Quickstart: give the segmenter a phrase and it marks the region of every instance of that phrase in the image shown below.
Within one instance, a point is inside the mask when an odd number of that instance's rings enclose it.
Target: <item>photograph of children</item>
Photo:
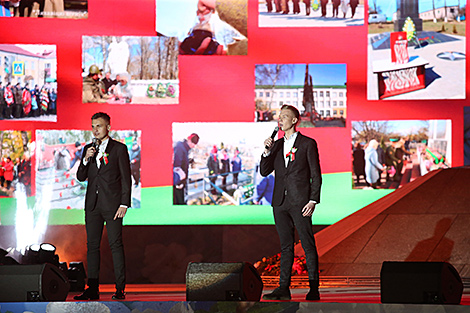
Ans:
[[[300,127],[345,127],[347,112],[346,77],[346,64],[260,64],[255,66],[255,122],[278,121],[280,109],[284,104],[292,105],[300,111],[301,117]]]
[[[0,44],[0,59],[3,66],[0,67],[0,119],[42,121],[55,122],[57,119],[56,107],[57,95],[57,58],[55,45],[11,44]]]
[[[31,131],[4,130],[0,132],[0,197],[18,197],[22,194],[27,196],[31,196],[31,158],[32,154]]]
[[[466,0],[431,1],[427,0],[369,0],[368,37],[368,59],[367,96],[368,100],[449,99],[465,99],[466,65],[465,61],[466,33],[465,12]]]
[[[451,120],[392,120],[388,121],[352,121],[352,184],[354,189],[396,189],[435,169],[448,168],[452,166],[451,127]]]
[[[179,100],[179,94],[178,43],[176,38],[159,36],[154,37],[114,36],[82,36],[82,74],[83,82],[82,103],[138,104],[148,104],[152,105],[167,104],[177,104]]]
[[[79,167],[85,145],[91,142],[93,138],[91,131],[77,130],[36,130],[36,194],[41,198],[42,205],[54,209],[83,209],[85,197],[87,182],[80,182],[76,177],[76,173]],[[141,199],[140,162],[141,130],[123,130],[115,131],[111,130],[109,134],[111,138],[127,145],[131,165],[132,187],[132,208],[140,208]]]
[[[0,17],[21,17],[44,18],[84,19],[88,18],[88,0],[73,1],[67,0],[15,0],[3,1],[0,1]]]
[[[247,55],[248,40],[247,29],[247,0],[156,0],[156,30],[159,35],[177,37],[180,42],[179,49],[179,53],[183,55]]]
[[[364,25],[364,0],[270,0],[259,1],[259,14],[258,21],[259,27],[334,27],[357,26]]]
[[[272,134],[273,130],[277,125],[276,123],[172,123],[173,151],[173,204],[192,205],[233,205],[266,204],[272,201],[273,180],[270,187],[266,186],[270,178],[264,179],[259,173],[259,161],[264,149],[264,140]]]

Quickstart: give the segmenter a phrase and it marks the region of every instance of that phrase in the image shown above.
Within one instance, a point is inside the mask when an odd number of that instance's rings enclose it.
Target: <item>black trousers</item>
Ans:
[[[104,224],[105,222],[108,236],[108,240],[112,254],[114,269],[116,289],[124,290],[126,281],[125,264],[125,260],[122,239],[122,218],[114,219],[115,212],[109,211],[105,211],[97,207],[93,210],[86,210],[85,215],[85,220],[87,236],[87,251],[88,273],[88,278],[99,279],[100,263],[100,246]]]
[[[281,247],[280,282],[280,288],[288,288],[290,285],[292,268],[294,260],[295,228],[297,229],[306,257],[306,263],[308,272],[309,280],[319,280],[318,265],[318,256],[312,226],[312,217],[302,217],[302,207],[294,207],[285,198],[284,201],[280,206],[273,206],[275,225],[279,236]]]
[[[184,188],[180,189],[179,189],[174,186],[173,187],[173,204],[176,205],[186,205],[185,197],[185,193],[186,185]]]

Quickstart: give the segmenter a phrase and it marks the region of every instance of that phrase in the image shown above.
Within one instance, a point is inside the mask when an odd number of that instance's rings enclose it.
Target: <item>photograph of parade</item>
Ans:
[[[57,95],[57,58],[55,45],[9,44],[0,44],[0,58],[2,65],[0,68],[0,120],[4,119],[11,120],[29,120],[55,122],[57,119],[56,107]]]
[[[257,64],[255,68],[255,122],[278,121],[280,109],[284,104],[295,106],[301,114],[301,121],[298,127],[345,127],[347,111],[346,64]]]
[[[84,19],[88,18],[88,0],[11,0],[7,1],[0,1],[0,17],[20,17],[43,18],[53,18],[76,19]]]
[[[352,185],[354,189],[396,189],[435,169],[450,168],[452,164],[451,130],[451,120],[392,120],[388,121],[352,121]]]
[[[5,131],[0,131],[0,154],[1,158],[0,163],[0,197],[19,197],[21,193],[22,195],[31,196],[31,152],[32,148],[31,137],[31,132],[29,131],[3,130]]]
[[[116,36],[82,36],[82,76],[83,80],[82,103],[136,104],[148,104],[152,105],[167,104],[175,104],[179,103],[178,54],[178,43],[176,38],[159,36],[154,37]]]
[[[259,173],[259,162],[264,149],[264,140],[270,136],[277,125],[276,123],[173,123],[173,204],[202,205],[248,205],[253,204],[270,205],[274,186],[274,176],[262,177]]]
[[[156,30],[159,35],[177,37],[179,41],[179,53],[182,55],[247,55],[248,40],[247,27],[247,0],[230,0],[216,1],[194,0],[156,0]]]
[[[36,194],[41,200],[42,206],[52,209],[84,209],[87,182],[81,182],[77,179],[76,175],[84,150],[85,145],[91,142],[93,138],[92,131],[74,130],[36,130]],[[115,131],[111,130],[109,134],[111,138],[123,143],[127,146],[131,165],[132,187],[132,208],[141,208],[141,182],[140,178],[141,162],[141,131],[137,130],[123,130]]]
[[[357,26],[364,25],[364,0],[267,0],[263,1],[259,1],[258,9],[259,17],[258,21],[259,27],[334,27]]]
[[[367,99],[372,100],[386,99],[395,100],[420,99],[465,99],[466,65],[465,61],[466,33],[466,0],[369,0]]]

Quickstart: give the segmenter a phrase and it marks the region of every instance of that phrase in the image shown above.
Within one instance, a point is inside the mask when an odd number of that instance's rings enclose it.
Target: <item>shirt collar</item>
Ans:
[[[285,141],[290,141],[295,140],[298,134],[298,131],[294,132],[288,139],[284,134],[284,137]]]
[[[100,145],[100,149],[101,151],[105,151],[109,142],[109,138],[110,139],[108,136],[107,139],[103,140]]]

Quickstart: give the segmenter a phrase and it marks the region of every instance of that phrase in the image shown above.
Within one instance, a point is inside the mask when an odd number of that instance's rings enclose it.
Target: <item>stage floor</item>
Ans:
[[[186,301],[186,288],[185,284],[133,284],[126,286],[126,301]],[[380,304],[380,286],[374,286],[363,287],[347,286],[335,287],[329,286],[320,288],[321,300],[318,302],[351,303],[373,303]],[[309,289],[303,288],[292,288],[291,293],[293,302],[312,302],[304,300]],[[113,285],[100,285],[100,301],[111,301],[111,297],[115,290]],[[470,289],[465,289],[462,298],[461,305],[470,306]],[[75,301],[72,297],[80,293],[78,292],[68,292],[67,301]],[[263,288],[263,294],[268,293],[275,288]],[[277,301],[271,301],[261,300],[261,302],[279,302]]]
[[[209,312],[213,313],[222,312],[294,312],[298,313],[315,312],[331,313],[346,312],[368,312],[372,313],[407,312],[411,313],[422,312],[440,312],[453,313],[470,312],[470,289],[465,288],[460,305],[420,304],[381,304],[380,299],[380,286],[329,286],[320,288],[321,300],[317,302],[304,300],[308,289],[304,288],[291,288],[292,300],[288,301],[233,302],[223,301],[194,301],[186,302],[185,284],[133,284],[126,287],[126,301],[112,301],[111,297],[114,291],[114,285],[100,285],[100,301],[76,301],[72,298],[80,292],[69,292],[65,302],[30,302],[0,303],[0,312],[24,313],[22,312],[45,313],[98,312],[138,313],[143,312],[148,313]],[[270,292],[271,288],[265,288],[262,294]]]

